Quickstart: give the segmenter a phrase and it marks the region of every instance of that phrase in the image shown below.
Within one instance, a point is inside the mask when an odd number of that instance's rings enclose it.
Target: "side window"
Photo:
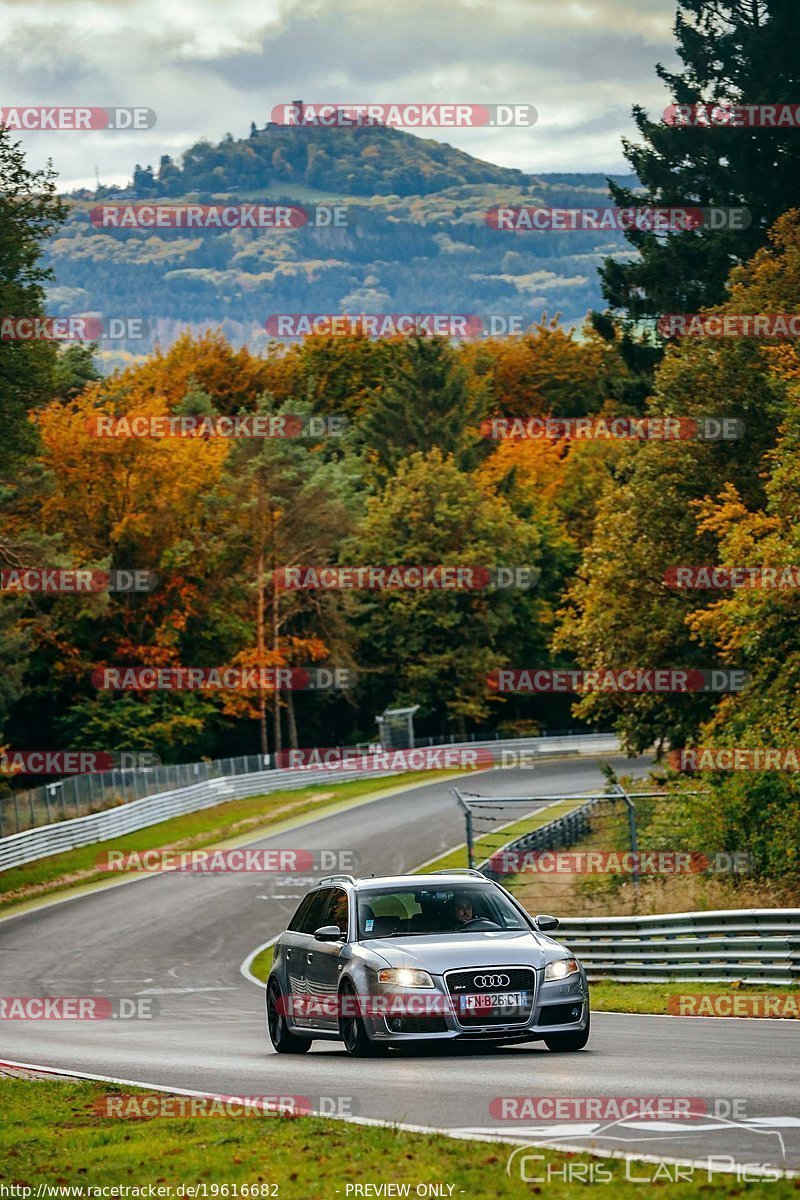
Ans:
[[[337,925],[341,933],[346,936],[348,932],[348,917],[349,909],[347,892],[339,888],[332,889],[330,901],[322,916],[321,925]]]
[[[301,931],[305,915],[307,914],[315,898],[315,893],[310,893],[304,897],[288,924],[287,929],[291,931]]]
[[[324,923],[320,918],[330,898],[332,889],[323,889],[311,893],[304,899],[288,927],[290,930],[303,933],[312,933]]]

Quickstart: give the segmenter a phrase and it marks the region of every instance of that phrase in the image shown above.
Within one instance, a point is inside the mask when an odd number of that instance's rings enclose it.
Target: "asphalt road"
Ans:
[[[395,1053],[378,1060],[350,1060],[337,1043],[317,1042],[306,1057],[275,1056],[265,1034],[263,991],[242,977],[239,967],[252,949],[280,933],[304,889],[303,878],[250,873],[173,874],[151,876],[0,921],[0,993],[4,996],[95,996],[148,998],[160,1008],[152,1020],[0,1021],[0,1059],[157,1085],[229,1095],[307,1096],[315,1110],[555,1144],[697,1161],[711,1154],[731,1157],[736,1162],[800,1170],[800,1026],[791,1022],[595,1014],[589,1049],[574,1055],[554,1055],[538,1044],[487,1051],[469,1047]],[[257,847],[351,850],[363,873],[387,874],[411,869],[463,840],[463,820],[445,783],[435,783],[318,819],[295,830],[253,842]],[[500,1096],[577,1097],[676,1097],[702,1100],[709,1115],[697,1121],[568,1123],[496,1120],[490,1102]],[[541,764],[530,770],[485,772],[469,778],[468,789],[498,795],[588,792],[604,783],[597,760],[574,759]],[[644,772],[646,760],[624,761],[626,771]]]

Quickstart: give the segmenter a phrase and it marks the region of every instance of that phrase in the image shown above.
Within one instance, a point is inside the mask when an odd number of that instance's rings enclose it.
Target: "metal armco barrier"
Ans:
[[[214,806],[223,802],[276,791],[371,778],[383,778],[399,774],[390,770],[338,770],[333,772],[323,769],[275,769],[249,774],[216,777],[200,783],[148,796],[91,814],[37,827],[0,839],[0,872],[57,853],[128,834],[176,816]],[[616,735],[587,734],[568,736],[444,744],[442,750],[491,748],[499,761],[501,752],[523,754],[532,757],[563,753],[596,754],[619,752],[620,744]]]
[[[563,918],[556,936],[584,962],[590,981],[608,978],[624,982],[662,982],[693,980],[787,985],[800,983],[800,909],[770,909],[762,910],[726,910],[629,917]]]
[[[778,909],[770,910],[727,910],[623,917],[562,918],[555,937],[580,958],[590,980],[613,979],[622,982],[664,982],[691,980],[787,985],[800,983],[800,909]],[[570,847],[592,832],[592,815],[602,800],[596,796],[565,815],[503,846],[508,851],[556,850]],[[477,868],[491,878],[502,879],[487,860]]]

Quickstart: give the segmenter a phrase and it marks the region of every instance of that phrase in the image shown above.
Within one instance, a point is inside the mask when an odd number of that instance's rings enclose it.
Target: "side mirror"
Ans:
[[[343,939],[345,935],[342,934],[338,926],[334,925],[329,925],[318,928],[314,933],[315,940],[322,942],[336,942]]]
[[[550,915],[542,914],[534,917],[534,926],[541,932],[546,932],[554,930],[558,928],[560,923],[557,917]]]

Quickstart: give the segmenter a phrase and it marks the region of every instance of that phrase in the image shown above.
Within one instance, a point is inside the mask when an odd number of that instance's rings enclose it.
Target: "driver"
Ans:
[[[463,925],[473,920],[474,916],[471,900],[466,896],[456,896],[453,902],[453,913],[455,920],[458,925]]]

